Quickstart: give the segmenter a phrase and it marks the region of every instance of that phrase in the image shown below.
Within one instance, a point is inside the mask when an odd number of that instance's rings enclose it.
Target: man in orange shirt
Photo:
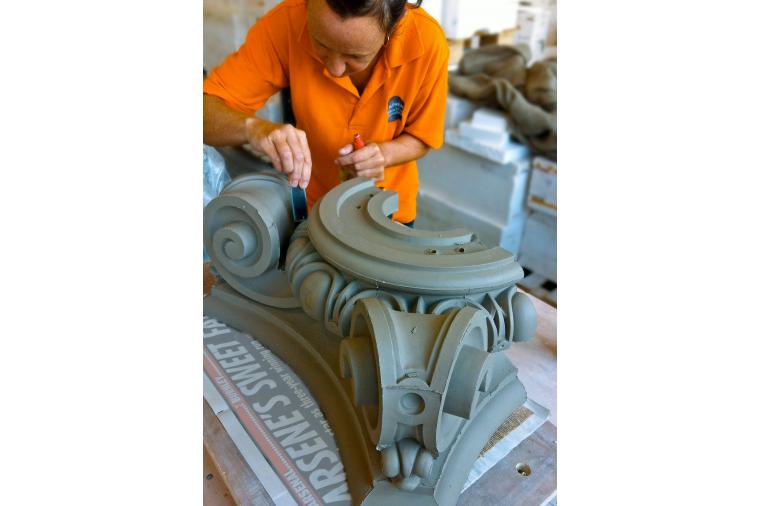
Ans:
[[[448,48],[444,33],[436,21],[417,6],[408,6],[405,0],[284,0],[256,23],[249,32],[245,43],[204,81],[204,143],[215,146],[249,144],[254,151],[266,154],[278,171],[288,174],[289,184],[307,189],[307,199],[310,207],[340,181],[341,168],[352,176],[363,176],[375,180],[378,187],[397,191],[400,207],[393,217],[396,221],[412,224],[416,215],[416,195],[419,184],[416,160],[442,145],[447,89]],[[285,87],[290,87],[296,126],[271,123],[253,116],[269,97]],[[366,142],[365,147],[355,150],[351,142],[357,132]]]

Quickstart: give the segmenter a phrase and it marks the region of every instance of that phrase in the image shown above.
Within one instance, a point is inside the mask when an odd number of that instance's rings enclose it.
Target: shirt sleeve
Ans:
[[[442,35],[432,50],[431,64],[412,110],[410,110],[404,130],[433,149],[439,149],[444,143],[444,131],[445,113],[448,90],[448,70],[449,50],[445,39]]]
[[[262,107],[268,98],[289,85],[288,74],[288,19],[285,10],[276,10],[263,17],[248,32],[246,40],[238,50],[227,57],[221,65],[213,70],[204,81],[203,93],[219,97],[230,107],[240,112],[253,113]]]

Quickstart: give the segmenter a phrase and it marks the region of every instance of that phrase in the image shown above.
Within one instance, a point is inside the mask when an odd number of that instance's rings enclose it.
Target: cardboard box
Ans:
[[[529,208],[557,217],[557,163],[542,157],[536,157],[533,159],[527,204]]]
[[[557,225],[556,218],[540,212],[531,211],[527,217],[518,258],[519,263],[524,267],[545,277],[552,281],[557,282]]]
[[[464,53],[465,49],[465,43],[466,39],[447,39],[449,50],[449,67],[458,65]]]
[[[522,6],[543,8],[549,12],[549,32],[547,40],[547,46],[557,46],[557,4],[556,0],[520,0],[521,7]]]
[[[547,45],[547,40],[549,35],[550,11],[542,7],[521,7],[518,12],[517,21],[518,30],[514,36],[514,40],[515,44],[525,44],[529,46],[531,50],[531,63],[543,58],[544,50]]]
[[[516,26],[515,28],[506,29],[496,33],[478,33],[479,42],[478,46],[481,47],[492,45],[513,45],[513,38],[517,30]]]

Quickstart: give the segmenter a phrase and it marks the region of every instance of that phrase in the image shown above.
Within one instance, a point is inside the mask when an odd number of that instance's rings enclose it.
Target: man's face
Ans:
[[[374,17],[351,17],[344,20],[330,9],[325,0],[308,0],[307,5],[308,20],[307,25],[313,47],[330,74],[335,77],[348,76],[363,71],[369,66],[382,47],[385,41],[385,35]]]

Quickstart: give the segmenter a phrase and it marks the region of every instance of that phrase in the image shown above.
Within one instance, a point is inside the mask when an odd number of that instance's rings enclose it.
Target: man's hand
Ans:
[[[380,145],[376,143],[371,143],[358,150],[354,151],[353,145],[349,144],[341,148],[338,153],[341,156],[334,161],[339,166],[352,177],[366,177],[376,181],[382,181],[384,178],[384,170],[387,164],[386,158]]]
[[[247,139],[252,149],[269,157],[277,170],[288,175],[289,184],[293,187],[298,186],[305,189],[310,180],[312,161],[305,132],[296,128],[289,124],[277,124],[257,118],[249,118],[245,122]]]

